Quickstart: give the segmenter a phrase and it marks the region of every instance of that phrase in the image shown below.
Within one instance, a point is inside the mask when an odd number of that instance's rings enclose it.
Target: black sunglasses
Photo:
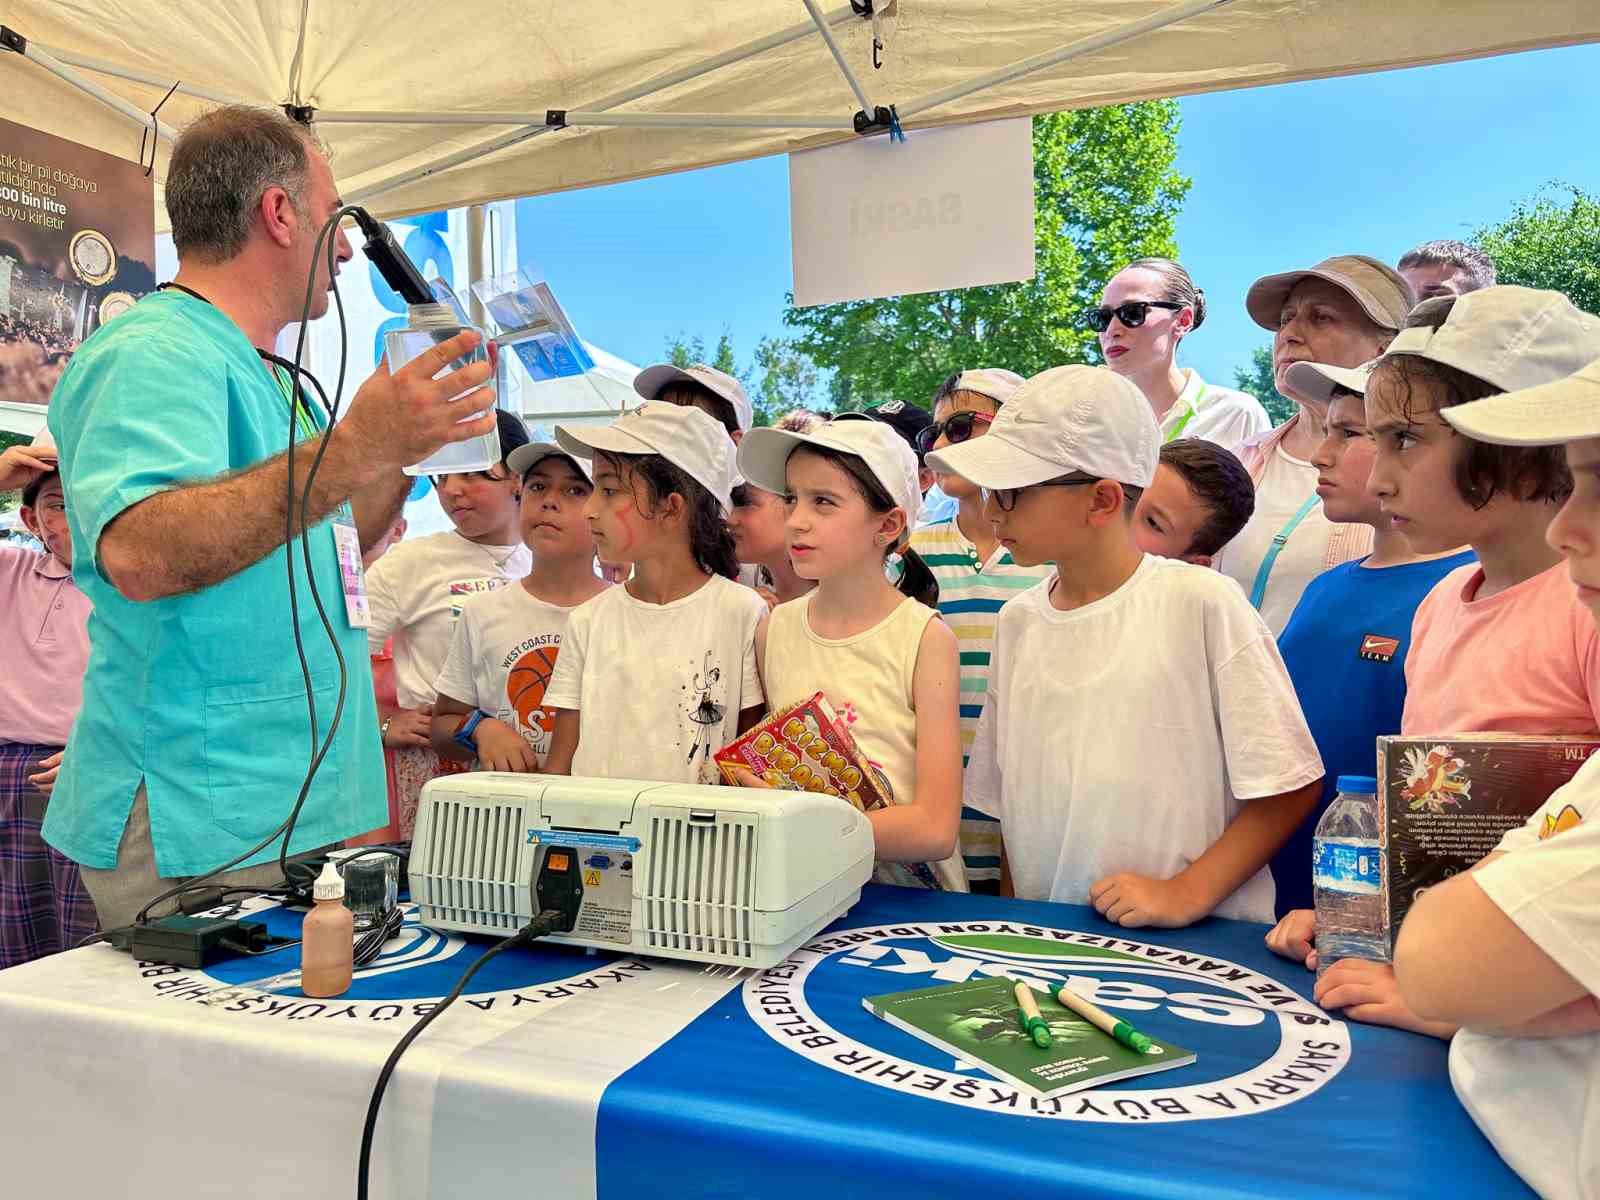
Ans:
[[[1185,305],[1173,302],[1153,301],[1130,301],[1112,308],[1104,306],[1090,310],[1085,315],[1085,321],[1093,331],[1102,332],[1108,329],[1113,316],[1127,328],[1137,328],[1145,322],[1151,308],[1160,308],[1175,311],[1183,309]]]
[[[924,453],[933,450],[940,437],[944,436],[950,444],[958,444],[970,438],[977,423],[990,424],[994,419],[994,414],[965,410],[953,414],[944,421],[924,427],[916,436],[917,448]]]
[[[1053,479],[1019,488],[997,489],[980,488],[985,498],[991,498],[1001,511],[1010,512],[1014,510],[1019,494],[1032,488],[1059,486],[1064,487],[1090,485],[1100,481],[1097,477],[1072,476]]]

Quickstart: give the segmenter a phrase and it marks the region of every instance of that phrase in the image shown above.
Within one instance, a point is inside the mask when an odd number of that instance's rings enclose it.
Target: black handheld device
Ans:
[[[408,305],[432,303],[437,299],[416,267],[397,243],[387,225],[359,206],[350,206],[350,211],[366,240],[363,246],[363,252],[376,268],[385,281]]]

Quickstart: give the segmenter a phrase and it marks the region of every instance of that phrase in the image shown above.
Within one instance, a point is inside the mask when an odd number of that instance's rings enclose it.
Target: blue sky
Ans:
[[[1369,253],[1391,262],[1417,241],[1461,236],[1507,215],[1513,205],[1555,179],[1600,192],[1600,46],[1583,46],[1416,69],[1184,98],[1178,167],[1194,181],[1178,225],[1180,256],[1207,294],[1209,313],[1204,328],[1187,341],[1181,360],[1217,382],[1231,382],[1233,368],[1270,337],[1244,314],[1243,296],[1253,278],[1343,252]],[[584,338],[641,365],[660,357],[665,337],[701,334],[709,344],[726,327],[743,366],[761,335],[783,336],[783,296],[791,286],[787,159],[780,157],[522,201],[517,206],[520,253],[543,269]]]

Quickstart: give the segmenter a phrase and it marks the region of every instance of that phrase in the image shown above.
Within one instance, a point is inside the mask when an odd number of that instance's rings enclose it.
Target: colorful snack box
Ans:
[[[775,788],[817,792],[844,798],[864,813],[889,804],[889,790],[881,775],[865,760],[844,723],[820,691],[803,702],[772,715],[714,755],[726,781],[735,784],[734,768],[743,766]]]

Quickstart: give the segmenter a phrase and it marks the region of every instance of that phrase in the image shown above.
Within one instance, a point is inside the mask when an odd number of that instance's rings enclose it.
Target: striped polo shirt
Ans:
[[[924,560],[939,582],[938,611],[957,637],[960,654],[960,713],[963,765],[967,760],[988,690],[991,658],[999,610],[1008,600],[1050,576],[1054,566],[1018,566],[1004,547],[997,546],[986,562],[979,559],[977,548],[958,529],[955,516],[915,530],[910,545]],[[1000,843],[998,821],[966,807],[962,812],[960,844],[972,890],[994,892],[999,881]]]

